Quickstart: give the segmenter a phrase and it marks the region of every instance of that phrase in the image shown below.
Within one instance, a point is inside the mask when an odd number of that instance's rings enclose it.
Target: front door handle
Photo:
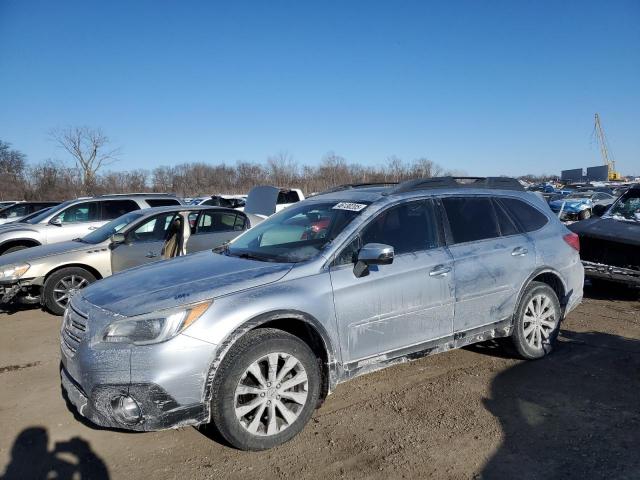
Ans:
[[[512,256],[523,256],[527,254],[529,250],[523,247],[516,247],[511,253]]]
[[[149,251],[146,255],[147,258],[155,258],[159,256],[159,254],[151,251]]]
[[[442,277],[447,275],[451,270],[451,268],[443,265],[439,265],[435,267],[429,272],[429,276],[434,277]]]

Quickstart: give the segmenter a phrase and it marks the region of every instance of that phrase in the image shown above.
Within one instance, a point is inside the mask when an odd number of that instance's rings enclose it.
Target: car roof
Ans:
[[[216,210],[225,211],[236,213],[244,213],[232,208],[215,206],[205,205],[172,205],[170,206],[165,206],[155,207],[138,210],[134,210],[134,212],[138,212],[143,214],[143,216],[148,216],[160,213],[168,212],[191,211]]]
[[[392,183],[380,184],[366,184],[346,185],[314,195],[311,199],[335,201],[356,201],[374,202],[384,198],[410,198],[431,195],[470,194],[474,195],[491,193],[489,194],[511,195],[515,193],[522,194],[525,190],[516,179],[497,177],[435,177],[433,178],[411,180],[397,184]]]

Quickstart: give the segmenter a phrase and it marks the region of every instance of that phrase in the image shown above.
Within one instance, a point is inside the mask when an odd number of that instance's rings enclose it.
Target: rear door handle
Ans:
[[[527,254],[529,250],[523,247],[516,247],[511,253],[512,256],[523,256]]]
[[[446,276],[451,270],[451,268],[443,265],[439,265],[435,267],[429,272],[429,276],[433,277],[437,277]]]
[[[155,258],[159,256],[159,254],[151,251],[149,251],[146,255],[147,258]]]

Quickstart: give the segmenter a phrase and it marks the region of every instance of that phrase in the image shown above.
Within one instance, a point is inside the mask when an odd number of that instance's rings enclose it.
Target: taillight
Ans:
[[[563,239],[564,241],[578,252],[580,251],[580,243],[579,236],[575,233],[569,233],[565,235],[564,234]]]

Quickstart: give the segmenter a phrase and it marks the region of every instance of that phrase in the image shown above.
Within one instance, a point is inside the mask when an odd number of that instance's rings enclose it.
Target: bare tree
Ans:
[[[105,166],[114,162],[120,153],[120,148],[109,149],[110,139],[98,128],[84,127],[70,127],[63,129],[56,129],[51,131],[50,136],[65,150],[71,155],[82,174],[83,193],[86,194],[92,193],[96,186],[97,174],[101,167]]]
[[[0,140],[0,199],[21,199],[24,195],[26,160],[26,156],[21,152],[11,148],[10,144]]]

